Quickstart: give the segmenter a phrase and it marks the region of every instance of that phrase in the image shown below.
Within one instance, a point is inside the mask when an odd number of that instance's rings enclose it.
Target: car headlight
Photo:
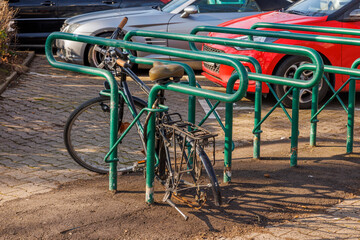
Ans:
[[[72,33],[81,25],[79,24],[64,24],[61,29],[62,32],[71,33]]]
[[[253,36],[253,41],[255,42],[259,42],[272,43],[279,39],[280,38],[269,37],[257,36]],[[242,36],[240,37],[234,38],[239,40],[252,41],[250,40],[249,40],[248,36]],[[237,46],[233,47],[237,50],[251,50],[251,48],[246,48]]]

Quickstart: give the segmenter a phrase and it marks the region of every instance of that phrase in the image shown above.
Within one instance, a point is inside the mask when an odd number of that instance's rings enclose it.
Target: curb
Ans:
[[[5,91],[8,85],[20,75],[21,74],[15,71],[14,71],[11,75],[6,78],[4,83],[0,85],[0,95]],[[26,66],[28,66],[34,57],[36,52],[32,51],[30,52],[29,52],[27,57],[25,59],[21,65]]]

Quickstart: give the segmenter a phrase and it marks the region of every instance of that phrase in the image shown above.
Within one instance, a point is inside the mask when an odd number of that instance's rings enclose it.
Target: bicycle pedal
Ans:
[[[139,167],[145,167],[146,163],[146,160],[142,160],[135,163],[135,165]]]
[[[135,171],[139,171],[145,168],[146,164],[146,160],[140,160],[142,161],[135,162],[132,168],[132,171],[137,172]]]

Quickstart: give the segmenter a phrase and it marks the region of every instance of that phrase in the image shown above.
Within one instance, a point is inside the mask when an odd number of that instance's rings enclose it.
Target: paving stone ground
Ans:
[[[47,62],[45,56],[39,55],[34,60],[30,67],[30,71],[19,78],[18,82],[4,92],[0,98],[0,204],[10,200],[27,197],[33,194],[44,193],[56,188],[60,184],[81,179],[95,178],[98,176],[77,165],[69,156],[64,147],[62,136],[63,126],[71,111],[82,102],[97,95],[103,84],[103,79],[64,71],[52,68]],[[360,197],[343,201],[343,202],[329,209],[324,214],[310,214],[279,225],[266,227],[263,231],[237,237],[237,239],[360,239]],[[175,105],[182,105],[175,101]]]

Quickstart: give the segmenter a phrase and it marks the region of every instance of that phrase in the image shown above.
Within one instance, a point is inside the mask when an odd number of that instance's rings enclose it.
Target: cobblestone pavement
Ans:
[[[16,85],[6,90],[0,98],[0,204],[13,199],[24,198],[34,194],[47,192],[55,188],[60,184],[81,179],[94,178],[98,176],[78,166],[69,156],[64,147],[62,136],[63,126],[71,111],[82,102],[97,95],[103,84],[103,79],[64,71],[52,68],[47,62],[44,56],[40,55],[35,58],[28,73],[21,76]],[[262,231],[239,237],[234,239],[360,239],[360,197],[340,203],[323,214],[313,214],[276,226],[271,226]]]
[[[69,73],[65,76],[63,72],[51,68],[44,56],[35,58],[28,73],[21,76],[16,86],[8,89],[2,94],[0,102],[0,203],[17,198],[24,198],[33,194],[46,192],[56,188],[58,184],[96,176],[76,165],[69,157],[64,147],[62,136],[63,125],[72,108],[68,106],[76,105],[77,97],[75,93],[79,85],[72,87],[73,82],[81,83],[87,78]]]

